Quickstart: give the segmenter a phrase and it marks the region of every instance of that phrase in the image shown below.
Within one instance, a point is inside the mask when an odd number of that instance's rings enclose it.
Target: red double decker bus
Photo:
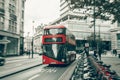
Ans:
[[[76,59],[76,51],[75,53],[76,45],[75,37],[65,26],[61,25],[51,25],[53,26],[48,26],[44,27],[44,32],[42,38],[42,47],[43,53],[42,57],[43,61],[43,64],[68,64],[72,62]]]

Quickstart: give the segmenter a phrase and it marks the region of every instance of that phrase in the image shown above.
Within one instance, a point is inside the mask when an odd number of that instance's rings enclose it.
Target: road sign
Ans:
[[[85,47],[89,47],[89,43],[85,43]]]

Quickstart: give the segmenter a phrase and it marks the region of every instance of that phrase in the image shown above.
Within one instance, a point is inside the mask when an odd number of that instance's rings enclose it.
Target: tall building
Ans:
[[[1,55],[5,56],[18,55],[22,55],[23,53],[23,42],[24,36],[23,38],[24,30],[24,9],[25,1],[27,0],[0,0],[0,47]]]
[[[77,46],[81,48],[82,47],[84,46],[85,42],[89,41],[88,40],[88,37],[91,36],[92,33],[94,33],[94,30],[93,25],[91,27],[91,24],[93,24],[94,23],[91,23],[93,20],[93,15],[92,17],[93,12],[93,8],[92,10],[93,7],[88,7],[76,9],[72,9],[68,2],[65,0],[60,0],[60,17],[54,21],[50,23],[53,25],[58,24],[62,24],[66,26],[69,30],[71,30],[76,37]],[[110,31],[109,31],[111,27],[109,26],[112,25],[109,21],[107,22],[108,21],[103,21],[99,19],[96,19],[95,29],[96,39],[98,39],[98,37],[102,38],[102,41],[104,49],[109,50],[111,49],[111,38]],[[87,9],[92,8],[89,10]]]
[[[33,51],[32,50],[32,36],[29,36],[29,33],[28,35],[24,37],[24,51],[25,53]]]
[[[43,31],[43,27],[47,25],[44,24],[40,24],[42,25],[37,26],[37,28],[35,28],[34,41],[33,45],[34,43],[34,53],[38,53],[41,52],[39,51],[43,49],[41,47],[42,45],[42,39]]]
[[[111,34],[111,45],[112,49],[117,49],[119,51],[118,54],[120,51],[120,23],[116,22],[113,26],[113,28],[112,26],[110,30]]]

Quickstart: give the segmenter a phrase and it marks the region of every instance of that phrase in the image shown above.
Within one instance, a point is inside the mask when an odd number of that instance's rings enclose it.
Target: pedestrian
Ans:
[[[102,49],[100,47],[98,51],[99,60],[101,60]]]
[[[89,47],[85,47],[84,49],[87,57],[89,56]]]
[[[113,55],[117,56],[117,50],[115,49],[113,49]]]
[[[97,52],[95,48],[94,53],[94,57],[97,58]]]
[[[115,48],[114,51],[115,56],[117,56],[117,50]]]
[[[28,53],[29,59],[30,57],[30,51],[29,49]]]
[[[104,56],[105,55],[107,54],[107,50],[102,51],[104,52]]]
[[[0,58],[2,55],[2,51],[0,51]]]
[[[112,51],[112,52],[114,56],[114,51],[115,53],[114,48]]]

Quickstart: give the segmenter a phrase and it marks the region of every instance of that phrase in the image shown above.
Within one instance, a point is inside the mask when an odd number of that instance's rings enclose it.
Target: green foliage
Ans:
[[[65,1],[70,1],[70,5],[74,5],[72,7],[73,9],[78,8],[83,8],[87,6],[95,6],[96,9],[97,7],[97,12],[96,10],[94,14],[92,14],[96,17],[94,18],[99,18],[105,20],[112,20],[112,23],[116,22],[117,20],[120,24],[120,0],[67,0]],[[114,18],[111,18],[111,14],[113,17]],[[108,15],[109,13],[109,17]]]

